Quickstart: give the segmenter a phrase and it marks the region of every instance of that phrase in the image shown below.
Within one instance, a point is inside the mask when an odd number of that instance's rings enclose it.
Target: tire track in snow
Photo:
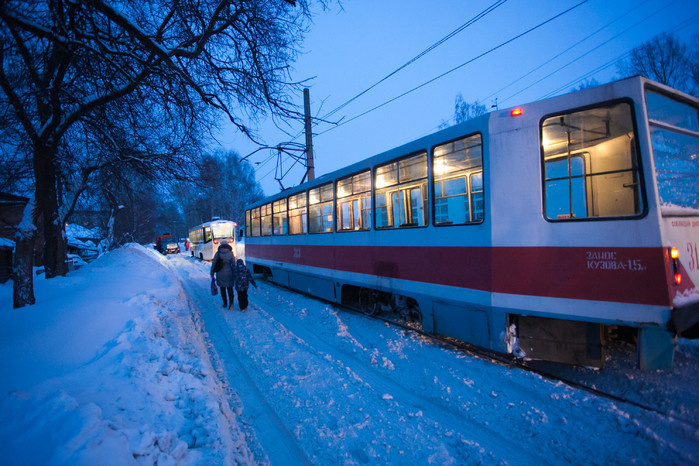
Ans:
[[[412,391],[376,368],[363,354],[358,354],[352,351],[353,345],[367,351],[360,342],[355,339],[353,335],[341,329],[342,337],[333,332],[326,341],[322,330],[308,328],[309,319],[300,320],[288,310],[299,306],[270,298],[270,290],[276,295],[277,289],[265,284],[263,289],[267,292],[263,299],[257,294],[251,301],[259,308],[257,312],[264,315],[265,319],[278,322],[289,334],[303,342],[317,357],[331,361],[338,371],[350,373],[361,383],[374,399],[381,398],[384,404],[394,412],[396,418],[412,418],[419,426],[419,430],[426,438],[432,437],[453,438],[456,450],[449,453],[457,458],[467,450],[471,453],[477,452],[477,459],[471,457],[459,459],[470,461],[477,460],[533,463],[539,463],[546,460],[533,451],[529,452],[511,450],[512,440],[500,432],[468,416],[468,413],[458,413],[448,404],[437,398],[427,397]],[[498,451],[501,457],[481,457],[481,451]],[[299,301],[310,299],[298,294]],[[338,317],[338,325],[344,325]]]
[[[212,301],[208,287],[201,287],[201,278],[191,276],[187,268],[172,267],[177,273],[183,285],[198,307],[211,341],[215,348],[219,360],[223,363],[229,384],[237,394],[244,406],[242,417],[255,428],[256,433],[262,432],[266,435],[257,435],[255,440],[260,444],[271,464],[311,464],[308,458],[298,445],[295,437],[286,427],[246,369],[246,365],[237,357],[237,350],[227,332],[228,326],[221,315],[217,300]]]

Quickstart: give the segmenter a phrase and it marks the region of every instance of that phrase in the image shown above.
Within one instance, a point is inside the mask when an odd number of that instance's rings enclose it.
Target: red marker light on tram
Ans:
[[[672,262],[674,281],[675,285],[677,286],[681,284],[682,278],[680,271],[679,256],[679,251],[676,247],[671,247],[669,253],[670,251],[670,257]]]
[[[511,116],[513,116],[513,117],[522,115],[523,111],[522,112],[522,108],[515,108],[511,110]]]

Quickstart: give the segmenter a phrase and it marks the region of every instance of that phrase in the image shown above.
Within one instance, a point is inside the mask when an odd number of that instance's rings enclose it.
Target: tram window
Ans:
[[[271,203],[260,206],[261,214],[261,221],[260,219],[261,227],[261,236],[271,236],[272,232],[272,207]]]
[[[481,222],[484,216],[483,196],[482,155],[482,136],[478,134],[435,147],[433,160],[435,225],[454,225]]]
[[[695,214],[699,208],[699,147],[699,114],[697,108],[656,93],[648,91],[646,94],[647,110],[650,121],[650,128],[656,179],[661,206],[661,212],[663,216]]]
[[[562,220],[586,218],[609,218],[641,215],[644,209],[639,164],[631,105],[623,102],[547,118],[542,123],[542,148],[544,176],[544,201],[546,218],[553,220]]]
[[[309,233],[325,233],[333,231],[333,223],[334,219],[333,206],[333,182],[309,190]]]
[[[252,230],[251,221],[251,211],[247,210],[245,214],[245,231],[248,232],[248,235],[251,235]]]
[[[549,161],[546,166],[547,176],[555,178],[551,181],[547,181],[546,189],[547,195],[546,213],[548,218],[565,218],[571,210],[575,218],[587,217],[585,185],[584,180],[584,158],[580,156],[573,156],[569,162],[567,158]]]
[[[333,197],[333,191],[332,182],[323,186],[309,190],[309,232],[313,233],[332,232],[333,226],[333,207],[332,203]]]
[[[338,217],[337,231],[353,231],[371,229],[371,172],[368,170],[362,173],[338,180],[337,182],[336,195],[337,199],[336,206]]]
[[[481,172],[471,174],[470,179],[471,200],[472,210],[472,221],[482,221],[484,218],[484,196],[483,173]]]
[[[288,197],[289,227],[289,234],[294,235],[304,234],[307,233],[307,201],[306,192],[304,192],[294,195]]]
[[[273,235],[286,235],[288,226],[287,209],[287,199],[282,199],[277,201],[273,202]]]
[[[251,209],[251,222],[250,237],[256,237],[260,236],[260,206],[255,208]]]
[[[376,168],[375,189],[376,215],[376,228],[395,228],[425,226],[427,222],[427,155],[425,152],[397,161]]]

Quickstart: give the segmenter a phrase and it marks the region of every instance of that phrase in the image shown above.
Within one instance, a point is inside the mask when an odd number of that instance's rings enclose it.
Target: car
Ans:
[[[178,254],[180,253],[180,249],[178,244],[176,243],[167,243],[166,248],[165,248],[163,253],[167,255],[168,254]]]

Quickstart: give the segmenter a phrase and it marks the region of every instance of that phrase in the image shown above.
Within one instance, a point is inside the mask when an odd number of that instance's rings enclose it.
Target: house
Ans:
[[[4,283],[10,278],[12,269],[13,259],[13,255],[15,244],[14,239],[17,227],[21,221],[28,198],[7,193],[0,193],[0,283]]]
[[[95,259],[99,254],[99,250],[97,246],[103,238],[99,228],[89,229],[77,224],[66,224],[65,229],[67,240],[67,250],[68,254],[72,254],[80,256],[84,261],[88,262]]]

